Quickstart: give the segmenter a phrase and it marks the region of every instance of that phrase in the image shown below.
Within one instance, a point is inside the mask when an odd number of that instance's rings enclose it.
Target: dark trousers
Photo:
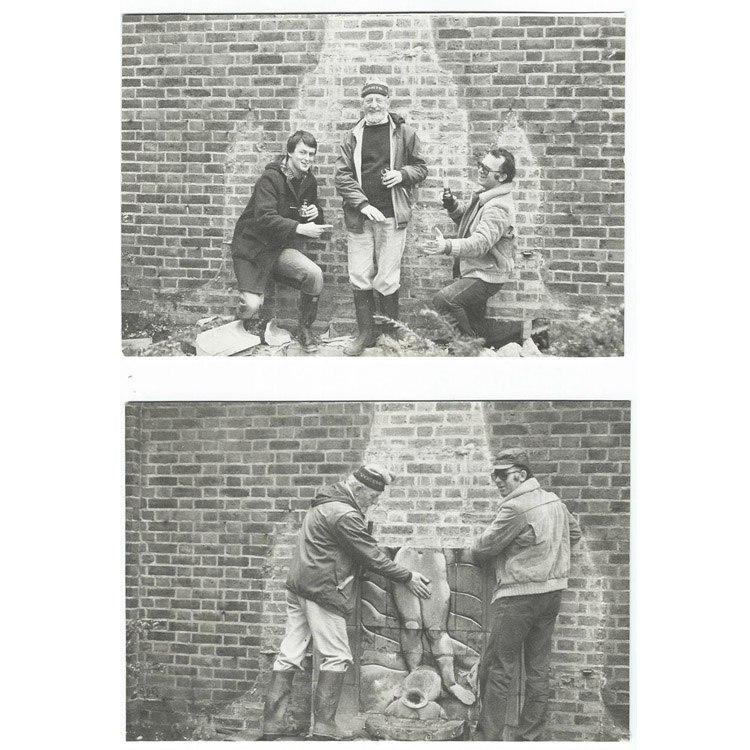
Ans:
[[[526,676],[525,685],[525,697],[516,739],[529,741],[540,740],[546,718],[548,702],[551,691],[549,678],[553,629],[560,607],[562,590],[545,593],[500,598],[493,603],[493,625],[489,643],[482,660],[480,675],[481,710],[479,722],[485,740],[502,741],[505,722],[509,687],[518,657],[523,647]]]
[[[455,323],[461,334],[470,337],[479,337],[483,336],[486,314],[487,300],[502,289],[502,284],[492,284],[476,278],[459,278],[436,294],[433,299],[433,303],[437,311],[450,317]]]

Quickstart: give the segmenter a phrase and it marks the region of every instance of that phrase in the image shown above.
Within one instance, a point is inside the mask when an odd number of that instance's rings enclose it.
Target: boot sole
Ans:
[[[375,346],[377,341],[377,337],[372,340],[372,341],[365,344],[360,350],[356,351],[350,350],[345,346],[343,352],[348,356],[360,356],[366,349],[371,348]]]

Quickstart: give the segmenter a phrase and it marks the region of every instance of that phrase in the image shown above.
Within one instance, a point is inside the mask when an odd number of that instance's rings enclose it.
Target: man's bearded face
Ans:
[[[390,102],[389,98],[379,94],[368,94],[363,100],[363,108],[365,119],[367,124],[378,124],[384,122],[387,118]]]

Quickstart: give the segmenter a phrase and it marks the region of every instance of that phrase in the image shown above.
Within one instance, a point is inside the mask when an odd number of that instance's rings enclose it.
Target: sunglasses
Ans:
[[[497,174],[503,174],[503,171],[490,170],[485,164],[481,163],[477,165],[477,167],[481,176],[484,177],[488,176],[490,173]]]
[[[516,468],[511,468],[506,470],[495,469],[491,474],[491,479],[498,479],[505,480],[510,474],[515,473],[520,470]]]

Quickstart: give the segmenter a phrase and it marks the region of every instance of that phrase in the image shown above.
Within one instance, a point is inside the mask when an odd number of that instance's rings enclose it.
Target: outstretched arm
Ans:
[[[517,536],[523,531],[526,524],[524,517],[509,509],[502,508],[490,525],[473,544],[471,549],[473,557],[477,560],[486,559],[497,555],[510,545]]]
[[[407,583],[412,579],[412,573],[407,568],[391,560],[388,556],[377,544],[375,540],[368,531],[363,520],[356,512],[347,512],[339,519],[332,529],[338,543],[356,562],[368,569],[380,574],[389,579],[401,583]]]
[[[480,257],[487,254],[493,246],[498,243],[510,226],[511,214],[504,206],[490,206],[485,208],[478,224],[470,236],[462,239],[451,240],[452,249],[463,257]]]

